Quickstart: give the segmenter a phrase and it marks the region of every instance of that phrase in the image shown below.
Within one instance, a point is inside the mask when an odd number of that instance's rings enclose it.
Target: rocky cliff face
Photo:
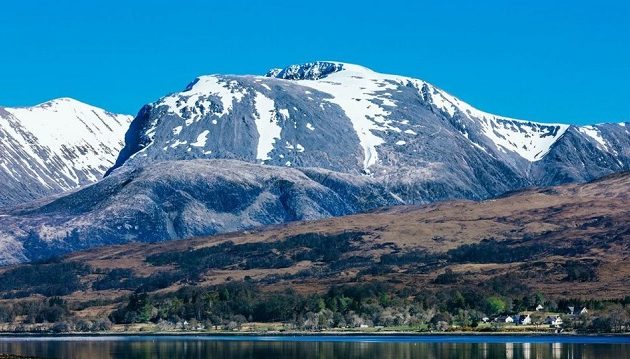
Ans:
[[[113,165],[123,144],[124,134],[132,120],[132,116],[118,115],[69,99],[65,98],[50,101],[33,107],[19,108],[0,108],[0,207],[15,204],[23,203],[48,195],[59,193],[95,182],[101,178],[107,169]]]

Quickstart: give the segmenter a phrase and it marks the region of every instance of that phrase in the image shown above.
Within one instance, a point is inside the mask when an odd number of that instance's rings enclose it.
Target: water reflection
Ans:
[[[514,350],[514,344],[512,343],[505,343],[505,355],[506,359],[512,359],[515,357],[513,356]]]
[[[532,347],[531,349],[531,343],[523,343],[522,346],[523,358],[525,359],[529,359],[533,358],[531,356]]]
[[[92,359],[131,358],[252,358],[298,358],[302,359],[321,358],[426,358],[480,359],[485,358],[509,359],[608,358],[630,359],[630,343],[611,343],[607,344],[595,343],[582,344],[578,343],[539,343],[517,342],[512,343],[482,342],[473,343],[457,342],[381,342],[366,341],[346,342],[314,341],[234,340],[175,339],[150,338],[138,338],[52,341],[38,340],[18,340],[4,339],[0,340],[0,354],[10,354],[48,358],[88,358]]]
[[[560,343],[553,343],[552,346],[553,359],[558,359],[562,358],[562,344]]]

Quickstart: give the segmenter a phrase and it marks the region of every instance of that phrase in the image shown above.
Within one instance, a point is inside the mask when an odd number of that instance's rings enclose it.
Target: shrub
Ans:
[[[439,274],[434,280],[434,283],[439,284],[452,284],[456,283],[460,280],[461,276],[461,274],[453,272],[450,268],[447,268],[444,273]]]

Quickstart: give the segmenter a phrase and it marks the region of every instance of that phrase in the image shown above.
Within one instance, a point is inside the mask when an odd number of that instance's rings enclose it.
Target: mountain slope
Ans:
[[[368,178],[336,173],[318,169],[295,169],[251,164],[230,160],[193,160],[155,163],[138,169],[127,168],[92,185],[58,198],[31,203],[0,215],[0,265],[17,262],[35,260],[95,246],[125,243],[132,241],[153,242],[248,229],[262,225],[279,224],[300,220],[312,220],[361,212],[388,205],[401,204],[400,200],[378,183]]]
[[[619,124],[604,124],[580,127],[570,126],[563,136],[558,140],[543,159],[532,164],[529,168],[529,175],[535,183],[563,183],[577,181],[583,182],[597,178],[607,173],[623,171],[629,169],[630,147],[630,125],[626,126],[627,122]]]
[[[244,280],[267,291],[280,293],[289,288],[300,293],[326,292],[332,286],[374,283],[387,284],[400,289],[431,291],[444,291],[451,287],[469,291],[492,286],[504,296],[516,293],[531,295],[541,291],[547,298],[621,298],[630,295],[627,279],[630,271],[627,262],[630,252],[630,229],[626,219],[630,217],[630,173],[626,172],[585,184],[575,184],[526,190],[493,200],[479,202],[461,201],[420,206],[400,206],[376,212],[265,228],[253,231],[153,244],[131,244],[105,247],[73,254],[52,264],[37,264],[26,266],[35,272],[68,267],[73,263],[81,266],[80,281],[82,291],[68,294],[67,300],[105,303],[125,300],[123,295],[139,288],[164,294],[188,285],[200,287]],[[8,298],[39,290],[22,285],[0,293]],[[91,311],[100,315],[113,309],[106,304]],[[437,278],[451,270],[448,280]]]
[[[50,101],[33,107],[17,108],[0,108],[0,206],[22,203],[48,195],[62,192],[95,182],[102,177],[106,170],[112,166],[123,144],[124,134],[131,120],[130,116],[113,114],[68,98],[63,98]]]
[[[424,81],[401,76],[380,74],[360,66],[333,62],[316,62],[269,71],[266,77],[217,75],[199,77],[183,91],[162,98],[144,107],[134,120],[114,169],[124,165],[138,168],[153,161],[202,158],[226,158],[288,167],[318,167],[351,174],[368,174],[409,190],[398,194],[409,203],[425,203],[440,197],[432,193],[431,186],[437,183],[457,188],[451,198],[483,199],[529,185],[545,185],[587,180],[630,168],[630,133],[623,123],[580,127],[558,124],[545,124],[502,117],[480,111]]]

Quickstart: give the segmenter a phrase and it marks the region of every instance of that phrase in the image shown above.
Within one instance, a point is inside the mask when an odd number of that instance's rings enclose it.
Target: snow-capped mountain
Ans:
[[[266,76],[211,75],[199,77],[183,91],[166,96],[143,108],[133,122],[116,165],[143,166],[154,161],[202,158],[229,158],[264,164],[293,167],[318,167],[346,173],[368,175],[390,181],[392,186],[406,187],[406,201],[422,202],[451,197],[484,198],[529,185],[544,185],[586,180],[630,167],[630,133],[623,123],[579,127],[562,124],[546,124],[503,117],[480,111],[427,82],[403,76],[381,74],[357,65],[334,62],[316,62],[268,71]],[[459,189],[454,192],[437,194],[447,185]]]
[[[67,98],[60,98],[31,107],[17,108],[0,108],[0,206],[22,203],[48,195],[59,193],[98,181],[108,168],[112,166],[123,144],[124,135],[132,119],[131,116],[113,114],[101,109]]]
[[[275,224],[362,212],[383,206],[410,203],[425,203],[448,199],[484,199],[529,186],[589,180],[611,173],[630,169],[630,133],[626,123],[583,126],[538,123],[493,115],[476,109],[429,83],[408,77],[380,74],[360,66],[333,62],[319,62],[272,70],[265,76],[212,75],[199,77],[182,92],[174,93],[142,107],[124,136],[126,142],[108,176],[96,183],[57,198],[47,198],[0,212],[0,264],[39,259],[75,250],[132,241],[151,242],[241,230],[267,224]],[[63,149],[53,175],[42,175],[45,165],[35,174],[71,189],[80,184],[82,171],[75,170],[75,163],[83,164],[78,154],[93,148],[82,142]],[[38,159],[22,161],[23,153],[8,156],[22,166],[40,164]],[[113,159],[112,154],[92,177],[84,173],[87,182],[95,180]],[[88,137],[90,146],[102,140],[108,136]],[[19,143],[12,147],[14,152],[26,146]],[[2,117],[18,117],[5,110]],[[70,167],[75,175],[65,175]],[[40,177],[33,175],[36,185]]]

